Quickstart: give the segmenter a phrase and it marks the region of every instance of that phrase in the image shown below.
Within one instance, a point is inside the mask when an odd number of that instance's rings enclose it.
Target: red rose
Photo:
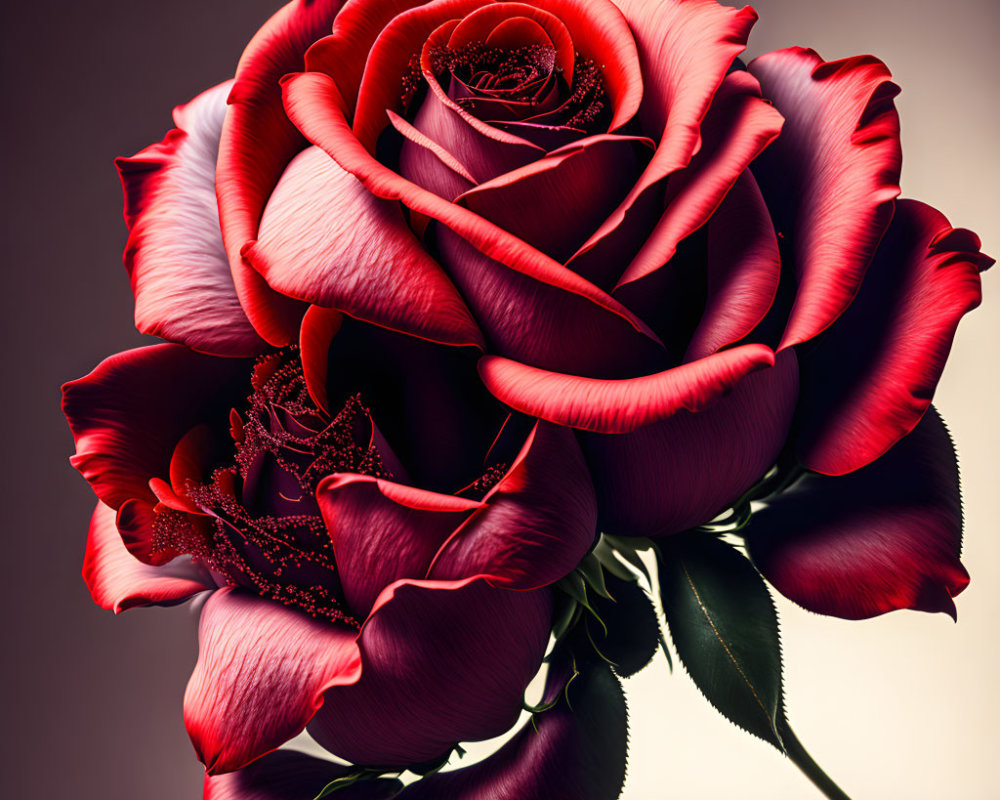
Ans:
[[[571,571],[598,531],[619,536],[657,537],[703,525],[799,464],[811,474],[754,518],[746,537],[754,562],[779,590],[813,611],[859,618],[902,607],[950,611],[969,578],[958,560],[961,526],[957,473],[948,435],[929,405],[960,317],[980,301],[979,272],[991,264],[975,238],[926,205],[897,198],[901,155],[893,85],[885,65],[868,55],[831,63],[797,47],[739,62],[755,13],[702,0],[540,0],[500,4],[481,0],[294,0],[268,21],[246,48],[233,81],[210,90],[175,112],[177,129],[133,158],[119,160],[130,232],[126,253],[139,328],[177,344],[118,355],[69,388],[66,409],[78,441],[77,464],[111,508],[133,559],[117,545],[106,507],[95,513],[88,573],[100,603],[171,602],[205,586],[238,585],[214,594],[203,617],[203,654],[189,698],[189,727],[210,769],[238,768],[301,730],[328,692],[312,729],[335,751],[360,762],[407,763],[434,758],[458,739],[491,736],[513,721],[514,702],[542,655],[549,585]],[[437,615],[465,613],[491,620],[471,641],[485,649],[475,668],[504,678],[489,703],[463,684],[480,708],[440,711],[440,675],[413,650],[424,699],[408,698],[375,641],[413,648],[402,632]],[[251,651],[282,693],[295,683],[302,707],[259,706],[266,721],[209,700],[260,682],[227,666]],[[259,623],[287,632],[292,618],[341,643],[296,654],[305,673],[247,639]],[[253,520],[280,519],[284,543],[313,535],[304,550],[328,562],[276,572]],[[250,437],[234,423],[235,460],[216,456],[220,415],[241,404],[257,417]],[[508,410],[522,456],[490,471],[490,439]],[[207,523],[240,531],[237,558],[199,550]],[[546,757],[522,742],[498,761],[523,774]],[[470,538],[462,514],[513,520]],[[563,752],[583,759],[558,717],[548,718]],[[298,344],[271,386],[272,349]],[[186,553],[212,573],[167,572]],[[319,467],[281,450],[284,442],[326,459]],[[415,551],[416,516],[437,519]],[[461,569],[448,567],[448,550],[469,550]],[[405,720],[383,737],[388,705]],[[252,436],[272,442],[265,470]],[[268,607],[268,622],[246,624],[260,602]],[[301,402],[289,413],[274,397],[290,392]],[[288,523],[305,497],[310,522]],[[366,619],[359,637],[330,633]],[[516,624],[494,608],[520,602]],[[337,423],[336,447],[315,436]],[[343,654],[314,669],[316,652]],[[246,386],[253,356],[259,356],[252,392]],[[297,645],[302,633],[265,639]],[[316,623],[274,601],[326,619]]]

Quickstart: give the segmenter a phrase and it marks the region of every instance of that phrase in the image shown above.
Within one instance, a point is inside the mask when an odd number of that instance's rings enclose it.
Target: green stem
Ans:
[[[782,738],[787,756],[818,789],[830,800],[850,800],[849,796],[824,772],[805,749],[787,723],[782,732]]]

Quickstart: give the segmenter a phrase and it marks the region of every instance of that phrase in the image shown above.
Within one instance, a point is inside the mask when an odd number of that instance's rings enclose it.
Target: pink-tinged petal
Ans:
[[[343,323],[343,316],[340,312],[311,305],[303,317],[299,338],[300,356],[308,393],[317,407],[330,414],[327,385],[329,362],[329,346]]]
[[[641,279],[666,264],[674,254],[678,243],[709,220],[736,180],[750,164],[781,132],[783,118],[772,106],[761,98],[759,84],[748,72],[736,71],[725,78],[701,127],[702,146],[686,169],[676,175],[667,186],[664,214],[618,282],[619,286]]]
[[[195,748],[209,775],[238,770],[300,733],[323,703],[323,692],[335,686],[347,686],[356,682],[362,670],[355,630],[319,621],[281,604],[226,587],[212,594],[202,610],[199,632],[199,657],[184,697],[184,721]]]
[[[273,288],[289,296],[342,312],[371,323],[441,343],[482,346],[482,336],[456,289],[405,223],[399,205],[374,196],[317,147],[310,147],[292,160],[272,194],[262,218],[258,240],[244,248],[243,254]]]
[[[123,257],[135,298],[135,323],[140,332],[155,335],[213,355],[248,356],[261,352],[265,345],[251,325],[239,303],[221,236],[214,181],[219,139],[227,107],[226,100],[232,81],[209,90],[174,111],[175,127],[161,143],[151,145],[130,158],[116,159],[125,197],[125,219],[130,231]]]
[[[479,363],[479,372],[487,388],[502,402],[517,411],[562,425],[598,433],[627,433],[670,417],[684,409],[693,412],[700,411],[736,386],[747,374],[774,365],[774,353],[764,345],[748,344],[714,354],[706,358],[656,374],[621,380],[601,380],[551,372],[495,356],[484,356]]]
[[[292,0],[269,19],[248,44],[237,67],[234,85],[229,97],[230,109],[222,129],[216,173],[216,186],[223,239],[240,303],[260,335],[271,344],[279,346],[296,341],[300,316],[305,310],[302,305],[273,291],[242,257],[241,251],[246,242],[256,238],[260,219],[269,196],[289,161],[306,143],[284,113],[279,80],[283,75],[303,68],[305,51],[319,38],[329,32],[343,0]]]
[[[550,710],[536,714],[511,741],[490,757],[472,766],[436,774],[410,785],[398,796],[398,800],[585,800],[618,800],[625,779],[628,738],[627,711],[621,685],[605,664],[592,664],[581,671],[566,688],[568,698]],[[565,688],[563,675],[550,670],[545,696],[557,697]]]
[[[358,637],[363,667],[360,679],[355,685],[332,687],[308,729],[319,743],[343,759],[359,764],[396,765],[419,764],[440,757],[460,741],[476,741],[498,735],[513,726],[521,710],[524,689],[538,670],[548,642],[551,619],[551,594],[547,591],[519,592],[491,587],[482,577],[459,582],[423,581],[399,581],[385,589]]]
[[[749,553],[762,574],[783,594],[813,612],[851,619],[866,618],[905,608],[956,615],[953,598],[967,586],[970,577],[958,559],[961,547],[962,517],[958,467],[950,437],[936,410],[930,409],[915,430],[877,461],[851,474],[837,478],[810,474],[755,514],[746,534]]]
[[[119,613],[132,607],[154,605],[170,605],[182,602],[201,591],[216,588],[205,572],[190,562],[183,563],[177,562],[158,567],[150,566],[139,561],[127,551],[115,523],[115,511],[99,502],[91,518],[82,572],[84,580],[94,600],[100,607]]]
[[[392,125],[403,138],[400,149],[399,164],[399,173],[419,186],[447,200],[453,200],[476,184],[476,180],[456,157],[421,132],[400,116],[389,110],[387,114]]]
[[[528,590],[554,583],[574,569],[593,544],[596,532],[597,508],[593,487],[582,453],[571,430],[539,421],[532,431],[512,466],[500,482],[484,499],[485,505],[454,533],[437,555],[428,574],[429,578],[458,580],[476,574],[490,575],[491,583],[513,589]]]
[[[237,772],[214,776],[205,774],[202,800],[313,800],[327,784],[350,773],[350,766],[317,758],[292,750],[278,750],[265,756]],[[364,780],[356,784],[338,789],[335,794],[336,800],[389,800],[397,795],[402,786],[396,779]]]
[[[206,774],[203,787],[203,800],[313,800],[327,784],[350,773],[351,767],[335,762],[321,759],[291,750],[277,750],[236,772],[214,776]],[[397,796],[403,785],[396,779],[377,779],[364,781],[336,790],[336,800],[389,800]]]
[[[546,292],[565,297],[557,305],[578,308],[589,317],[599,319],[604,316],[616,317],[626,327],[659,344],[649,328],[615,300],[591,283],[521,240],[465,208],[449,202],[401,177],[378,162],[362,147],[352,133],[345,117],[346,110],[336,85],[326,76],[316,73],[288,76],[283,82],[289,115],[303,131],[345,169],[353,174],[376,196],[401,201],[411,209],[439,221],[471,244],[478,252],[541,288],[530,288],[531,295]]]
[[[862,56],[835,62],[825,62],[812,50],[793,48],[759,56],[748,68],[760,82],[764,94],[787,119],[780,139],[762,155],[753,168],[778,230],[790,243],[798,289],[780,347],[787,347],[808,340],[827,328],[850,304],[893,213],[892,200],[898,195],[901,158],[898,117],[892,101],[898,91],[885,64],[871,56]]]
[[[682,411],[662,422],[622,435],[589,435],[581,438],[597,492],[601,529],[612,535],[651,537],[670,534],[705,523],[721,512],[768,472],[785,444],[798,398],[798,370],[794,353],[779,353],[774,367],[747,375],[730,394],[699,413]]]
[[[401,578],[421,579],[425,577],[435,554],[452,533],[473,513],[483,506],[481,502],[436,493],[366,476],[336,473],[323,480],[317,490],[317,499],[335,551],[338,570],[345,598],[352,612],[361,619],[367,616],[384,588]]]
[[[742,174],[708,223],[707,297],[702,317],[685,353],[684,361],[693,361],[709,355],[744,338],[763,320],[773,303],[779,284],[781,265],[778,243],[764,199],[751,173],[747,171]]]
[[[895,215],[854,302],[814,348],[803,355],[802,403],[797,425],[799,457],[808,468],[825,474],[840,475],[853,471],[878,458],[914,428],[930,404],[961,317],[981,303],[980,272],[994,262],[979,252],[980,240],[970,231],[952,228],[945,217],[931,207],[915,201],[898,201]]]
[[[652,142],[644,138],[605,134],[579,140],[551,153],[546,157],[473,188],[455,201],[561,262],[566,261],[627,193],[652,149]]]
[[[643,0],[619,0],[618,4],[634,36],[646,85],[639,114],[640,128],[659,142],[656,154],[629,194],[581,249],[581,255],[609,236],[617,240],[616,231],[621,227],[631,230],[634,223],[627,218],[634,215],[645,216],[646,195],[672,173],[686,166],[701,146],[701,123],[734,58],[744,49],[750,30],[758,15],[749,7],[738,10],[722,6],[712,0],[669,0],[653,3]]]
[[[230,407],[245,396],[252,362],[246,359],[219,358],[200,354],[179,345],[165,344],[134,349],[109,357],[88,375],[63,386],[63,407],[77,446],[71,462],[91,484],[101,501],[117,510],[127,499],[136,498],[152,503],[156,500],[148,485],[149,478],[169,476],[170,461],[176,445],[190,429],[204,422],[224,421]]]

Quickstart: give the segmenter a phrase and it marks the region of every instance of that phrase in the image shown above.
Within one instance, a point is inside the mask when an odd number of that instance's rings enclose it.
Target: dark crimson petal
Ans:
[[[553,152],[544,158],[473,188],[456,201],[560,262],[566,261],[617,205],[634,182],[651,150],[652,142],[643,138],[604,134],[579,140]]]
[[[655,335],[632,327],[616,313],[603,308],[584,296],[532,278],[490,258],[449,228],[437,227],[435,239],[440,260],[469,304],[486,338],[489,351],[543,369],[602,378],[628,377],[662,367],[666,362],[666,355]]]
[[[781,132],[783,119],[780,114],[760,97],[760,85],[748,72],[738,71],[728,75],[722,84],[701,126],[701,147],[686,169],[674,176],[667,185],[664,213],[618,282],[619,286],[638,280],[667,264],[676,251],[679,242],[708,221],[737,179],[751,163]]]
[[[308,393],[313,402],[328,415],[332,412],[329,403],[327,384],[329,363],[329,346],[343,323],[343,316],[340,312],[311,305],[303,316],[299,340],[301,362]]]
[[[970,580],[959,560],[962,520],[958,467],[949,435],[936,411],[931,408],[914,431],[874,463],[843,477],[808,475],[755,514],[746,532],[748,551],[763,575],[783,594],[813,612],[851,619],[866,618],[905,608],[956,615],[952,598],[961,592]]]
[[[83,577],[94,601],[101,607],[119,613],[132,607],[152,605],[170,605],[184,601],[200,591],[216,588],[207,573],[190,562],[177,562],[158,567],[145,564],[136,559],[126,548],[115,524],[115,511],[99,502],[91,518],[83,567]]]
[[[317,499],[335,551],[337,567],[345,598],[352,612],[359,618],[367,617],[383,589],[398,580],[406,578],[421,579],[425,577],[436,553],[447,539],[471,514],[485,506],[482,502],[432,492],[368,476],[349,474],[334,474],[324,479],[317,489]]]
[[[229,98],[230,108],[222,130],[216,174],[216,184],[222,235],[240,302],[257,331],[271,344],[282,345],[296,341],[299,319],[305,308],[270,289],[262,278],[242,258],[241,251],[246,242],[256,238],[260,219],[269,195],[289,161],[306,143],[285,115],[278,81],[283,75],[304,68],[304,53],[315,41],[329,32],[343,0],[292,0],[267,21],[248,44],[237,67],[234,86]]]
[[[152,477],[168,477],[173,449],[189,429],[201,423],[225,418],[229,408],[246,394],[252,361],[245,359],[220,358],[199,354],[180,345],[162,344],[126,351],[107,358],[91,374],[63,386],[63,408],[74,437],[77,453],[70,459],[105,504],[116,509],[132,497],[152,503],[156,499],[147,484]]]
[[[458,742],[492,738],[513,726],[521,710],[524,689],[539,668],[548,642],[551,619],[551,597],[548,591],[519,592],[493,588],[481,577],[459,582],[400,581],[386,588],[358,636],[363,666],[360,680],[353,686],[337,686],[326,693],[324,705],[308,727],[317,742],[344,759],[358,764],[399,765],[425,763],[448,752]]]
[[[583,316],[575,330],[607,317],[606,326],[624,345],[613,349],[620,353],[629,351],[624,347],[633,336],[628,328],[657,343],[654,335],[644,324],[606,293],[531,246],[468,210],[446,201],[406,180],[377,162],[360,144],[350,131],[345,115],[346,111],[336,86],[327,76],[316,73],[289,76],[284,83],[289,114],[314,141],[377,196],[401,201],[413,210],[438,220],[470,243],[480,253],[504,267],[503,273],[510,272],[508,292],[526,292],[529,298],[551,297],[546,307],[531,309],[539,317],[544,311]],[[555,326],[553,335],[568,329],[564,326]]]
[[[209,775],[237,770],[274,749],[301,732],[323,702],[323,693],[332,687],[354,684],[362,672],[355,630],[322,622],[281,604],[226,587],[211,594],[202,611],[199,632],[199,657],[184,697],[185,724],[195,748]]]
[[[970,231],[952,228],[944,216],[929,206],[914,201],[902,200],[854,302],[814,348],[803,354],[802,403],[797,425],[799,457],[813,471],[834,475],[849,473],[878,458],[913,428],[929,406],[961,317],[981,302],[980,272],[994,262],[979,252],[980,240]]]
[[[214,178],[219,139],[227,107],[225,99],[233,83],[227,82],[203,93],[189,103],[174,110],[175,127],[160,143],[151,145],[130,158],[116,159],[125,197],[125,218],[130,232],[123,257],[135,298],[135,322],[140,332],[155,335],[213,355],[248,356],[261,352],[265,345],[254,330],[239,303],[221,236]]]
[[[213,776],[205,774],[202,800],[313,800],[327,784],[348,774],[351,768],[342,764],[317,758],[291,750],[277,750],[236,772]],[[391,778],[363,781],[336,791],[335,800],[388,800],[395,797],[401,787],[400,782]]]
[[[593,544],[596,532],[597,507],[592,484],[581,452],[573,434],[569,429],[538,421],[506,476],[484,498],[484,506],[454,533],[436,556],[428,574],[429,578],[458,580],[476,574],[488,574],[493,584],[520,590],[534,589],[557,581],[574,569]]]
[[[589,435],[580,437],[597,491],[601,530],[613,535],[650,537],[674,533],[710,521],[760,479],[774,463],[787,438],[798,396],[798,370],[794,353],[780,353],[773,368],[747,375],[730,394],[699,413],[682,411],[665,420],[624,435]]]
[[[774,353],[765,345],[747,344],[656,374],[621,380],[602,380],[546,371],[497,356],[484,356],[479,363],[480,376],[488,389],[502,402],[517,411],[562,425],[599,433],[627,433],[670,417],[684,409],[694,412],[702,410],[734,387],[748,374],[774,365]]]
[[[400,149],[399,162],[400,173],[419,186],[449,201],[453,200],[476,184],[476,180],[459,160],[439,144],[426,136],[403,118],[389,110],[387,114],[392,125],[403,138]]]
[[[732,61],[744,49],[751,27],[758,17],[750,7],[739,10],[722,6],[711,0],[666,0],[659,2],[644,0],[619,0],[618,4],[634,36],[646,85],[638,115],[642,131],[658,141],[656,153],[639,180],[622,203],[583,247],[584,252],[624,225],[629,232],[634,224],[627,218],[637,213],[642,218],[647,210],[643,197],[672,173],[688,165],[701,143],[701,123]]]
[[[793,48],[759,56],[748,67],[760,81],[764,94],[787,119],[780,139],[757,160],[753,168],[778,230],[790,243],[798,289],[780,347],[786,347],[809,340],[828,327],[851,303],[873,254],[893,215],[892,200],[899,194],[900,150],[898,117],[892,101],[898,91],[885,64],[871,56],[862,56],[835,62],[825,62],[812,50]]]
[[[627,710],[621,686],[606,665],[594,662],[573,679],[568,688],[569,703],[562,701],[553,709],[539,713],[494,755],[469,767],[435,774],[409,786],[398,796],[398,800],[585,800],[617,800],[625,778],[627,755]],[[564,674],[550,670],[546,696],[556,696],[563,690]]]
[[[702,358],[744,338],[762,321],[773,303],[779,284],[781,264],[778,242],[766,205],[756,182],[749,171],[744,171],[708,223],[707,297],[703,314],[685,353],[684,360],[688,362]]]
[[[430,256],[406,224],[398,204],[375,197],[317,147],[310,147],[293,159],[272,193],[260,224],[259,239],[244,248],[244,255],[276,291],[323,307],[332,308],[365,321],[441,343],[482,346],[482,336],[460,296],[440,266]]]

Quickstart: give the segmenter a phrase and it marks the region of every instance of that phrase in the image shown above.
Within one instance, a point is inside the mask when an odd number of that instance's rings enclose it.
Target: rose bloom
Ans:
[[[310,797],[342,768],[275,749],[305,728],[332,753],[359,764],[399,767],[432,763],[461,741],[489,738],[511,728],[548,645],[554,583],[572,571],[600,533],[657,538],[705,524],[744,498],[778,464],[804,467],[807,476],[757,514],[746,532],[749,555],[775,588],[812,611],[855,619],[906,607],[954,614],[953,597],[965,587],[957,468],[947,432],[930,403],[960,317],[980,302],[980,271],[991,265],[975,237],[919,201],[897,200],[901,157],[894,85],[884,64],[868,55],[831,63],[800,47],[739,61],[756,14],[704,0],[431,0],[294,0],[275,14],[248,44],[233,78],[174,111],[175,130],[134,157],[119,159],[129,236],[125,254],[140,330],[171,342],[118,354],[65,389],[65,409],[77,443],[73,462],[98,493],[83,571],[96,601],[109,608],[176,603],[204,590],[199,659],[185,698],[185,718],[213,798]],[[581,777],[593,759],[620,759],[625,731],[559,707],[481,766],[426,778],[400,797],[614,797],[619,789]],[[578,692],[599,707],[609,692],[587,675]],[[360,797],[391,796],[398,784],[369,782]],[[547,692],[558,694],[567,676],[554,667]]]

